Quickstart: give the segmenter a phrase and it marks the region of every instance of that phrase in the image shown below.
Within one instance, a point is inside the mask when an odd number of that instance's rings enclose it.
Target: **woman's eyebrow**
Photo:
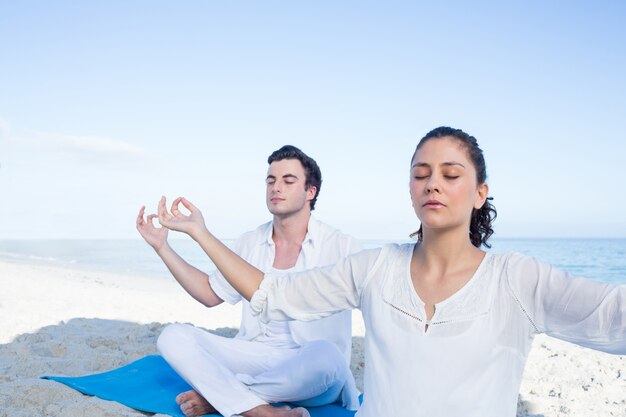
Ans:
[[[442,163],[442,165],[447,166],[461,166],[459,167],[465,168],[465,166],[459,162],[453,161],[448,161],[450,162],[446,162]]]
[[[447,161],[449,162],[445,162],[441,163],[441,165],[446,166],[459,166],[463,168],[465,168],[465,166],[459,162],[453,161]],[[415,162],[417,163],[413,164],[411,168],[421,167],[430,168],[431,166],[430,164],[423,162]]]

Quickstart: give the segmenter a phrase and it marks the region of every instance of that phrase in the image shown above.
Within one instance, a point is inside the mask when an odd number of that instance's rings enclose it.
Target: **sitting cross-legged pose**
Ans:
[[[261,324],[252,314],[248,302],[243,300],[242,323],[236,338],[221,337],[189,325],[175,324],[166,327],[158,339],[157,346],[163,357],[194,389],[179,395],[176,399],[187,416],[203,415],[217,411],[225,416],[241,415],[252,417],[275,416],[292,417],[309,416],[305,408],[274,407],[268,403],[289,402],[304,406],[337,402],[354,411],[358,406],[358,392],[350,368],[351,344],[351,312],[345,311],[319,320],[303,322],[269,321]],[[361,248],[356,240],[311,217],[321,186],[321,172],[316,162],[297,148],[288,144],[270,155],[266,183],[267,206],[273,217],[271,221],[241,236],[234,244],[234,251],[262,271],[284,273],[335,263]],[[140,210],[137,220],[137,228],[146,241],[151,245],[183,288],[195,299],[209,308],[226,301],[233,304],[243,299],[217,271],[208,275],[185,262],[167,243],[168,228],[153,227],[154,214],[144,217],[145,207]],[[158,211],[165,212],[163,198]]]
[[[230,283],[250,302],[251,309],[261,321],[317,319],[346,309],[359,308],[363,314],[366,328],[363,406],[357,411],[357,417],[450,417],[514,417],[524,367],[534,336],[542,333],[583,346],[615,354],[626,354],[626,285],[610,285],[574,277],[534,258],[516,253],[494,254],[480,250],[491,235],[495,211],[489,197],[484,156],[475,138],[458,129],[440,127],[428,133],[419,143],[411,159],[410,172],[410,194],[415,213],[421,223],[416,242],[362,251],[330,266],[297,273],[261,272],[234,254],[208,231],[199,210],[185,199],[175,200],[172,213],[161,211],[159,221],[165,227],[186,232],[198,242]],[[181,202],[192,213],[185,215],[176,209]]]

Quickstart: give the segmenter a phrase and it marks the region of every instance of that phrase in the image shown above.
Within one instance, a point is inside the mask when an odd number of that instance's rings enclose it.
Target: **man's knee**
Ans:
[[[343,355],[336,345],[325,340],[315,340],[302,346],[301,354],[318,358],[320,358],[322,362],[326,363],[333,367],[346,361]]]
[[[301,348],[300,356],[302,356],[303,362],[314,368],[308,371],[313,371],[318,377],[323,376],[328,383],[332,383],[338,380],[344,380],[346,376],[345,373],[348,368],[345,358],[338,348],[333,344],[324,340],[317,340],[308,343]]]
[[[190,337],[190,333],[194,330],[193,326],[185,324],[176,323],[166,326],[157,339],[157,349],[162,356],[167,357],[178,350],[177,347],[181,347],[181,342],[186,343]]]

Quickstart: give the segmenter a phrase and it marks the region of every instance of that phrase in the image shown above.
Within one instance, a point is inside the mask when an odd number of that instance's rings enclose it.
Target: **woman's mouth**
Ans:
[[[436,200],[430,200],[423,204],[423,207],[430,208],[441,208],[446,206],[442,203]]]

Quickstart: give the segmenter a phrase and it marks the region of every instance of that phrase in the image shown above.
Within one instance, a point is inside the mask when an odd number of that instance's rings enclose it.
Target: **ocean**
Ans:
[[[0,258],[17,262],[39,263],[81,269],[99,270],[130,275],[140,275],[158,278],[170,278],[169,273],[156,254],[143,240],[138,239],[132,240],[0,240]],[[558,268],[589,279],[609,283],[626,284],[626,239],[500,239],[491,240],[493,246],[490,252],[499,253],[514,251],[533,256]],[[213,269],[213,264],[193,240],[170,240],[172,247],[190,263],[199,268],[208,271]],[[365,248],[374,248],[390,242],[383,240],[366,240],[362,242]],[[230,244],[233,240],[225,240],[225,244]]]

